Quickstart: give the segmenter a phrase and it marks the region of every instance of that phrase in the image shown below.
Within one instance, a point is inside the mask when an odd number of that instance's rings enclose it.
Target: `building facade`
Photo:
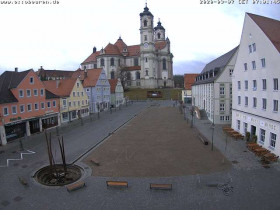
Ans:
[[[113,44],[109,43],[103,50],[103,48],[99,51],[94,47],[91,55],[86,60],[81,63],[81,68],[83,69],[104,68],[107,75],[108,79],[122,78],[123,71],[126,75],[126,86],[133,88],[149,88],[170,87],[174,87],[173,74],[173,56],[170,50],[170,41],[165,34],[165,29],[159,20],[156,27],[154,27],[154,17],[146,5],[143,12],[140,15],[140,44],[138,45],[127,46],[121,37]]]
[[[231,79],[235,63],[238,50],[238,46],[232,50],[216,59],[207,64],[203,70],[196,78],[196,80],[192,87],[192,104],[200,109],[205,111],[207,116],[209,120],[215,124],[230,124],[231,120],[232,104],[232,84]]]
[[[232,128],[237,131],[243,134],[249,132],[251,136],[256,135],[258,143],[275,154],[280,155],[280,145],[279,141],[280,133],[280,117],[279,106],[280,94],[279,90],[280,70],[280,21],[248,13],[245,16],[243,29],[240,44],[240,49],[237,58],[232,81],[233,97]]]
[[[87,95],[79,78],[72,78],[70,79],[53,80],[45,81],[43,82],[47,90],[51,92],[60,97],[60,118],[62,123],[70,122],[72,121],[89,115],[89,104]]]
[[[0,126],[1,144],[4,145],[9,141],[22,137],[26,135],[29,136],[34,133],[41,132],[46,129],[60,125],[59,112],[59,97],[46,90],[44,84],[39,79],[33,70],[27,70],[19,73],[17,69],[13,72],[9,71],[4,72],[0,77],[0,119]]]
[[[182,101],[186,104],[192,104],[192,85],[194,84],[196,77],[200,74],[184,74],[184,89],[182,91]]]
[[[116,108],[125,103],[124,92],[123,86],[122,85],[120,81],[120,79],[110,79],[109,81],[110,85],[110,89],[111,97],[110,104],[114,107]]]

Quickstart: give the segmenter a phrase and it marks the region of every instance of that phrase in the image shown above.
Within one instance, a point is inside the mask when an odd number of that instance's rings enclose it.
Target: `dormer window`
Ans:
[[[148,21],[146,20],[144,20],[144,27],[148,27],[147,26]]]
[[[34,84],[34,78],[32,77],[30,77],[30,84]]]

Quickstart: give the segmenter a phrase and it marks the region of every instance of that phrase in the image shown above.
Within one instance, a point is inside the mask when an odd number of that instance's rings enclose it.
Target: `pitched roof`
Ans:
[[[133,46],[128,46],[127,48],[129,57],[130,56],[139,56],[140,52],[140,45],[131,45]]]
[[[105,54],[110,55],[120,55],[121,54],[120,51],[117,46],[114,45],[110,43],[104,48]]]
[[[165,48],[166,44],[167,44],[166,41],[159,41],[155,43],[155,47],[157,50],[161,50],[161,49]]]
[[[82,63],[95,62],[97,61],[97,58],[96,57],[100,55],[100,51],[95,51],[97,52],[92,53],[87,59],[82,62]]]
[[[184,74],[184,88],[188,90],[190,90],[192,85],[194,84],[195,80],[195,78],[200,74]]]
[[[102,71],[104,69],[100,68],[96,68],[98,69],[88,69],[87,72],[87,77],[86,75],[83,81],[83,86],[86,87],[95,87]]]
[[[114,45],[118,48],[121,53],[125,47],[126,49],[127,47],[127,46],[123,41],[120,36],[119,38]]]
[[[110,79],[108,80],[110,84],[110,91],[111,93],[115,93],[115,91],[118,81],[118,79]]]
[[[249,13],[247,13],[250,18],[255,22],[271,41],[278,51],[280,54],[280,21],[278,20],[273,19],[257,15]]]
[[[45,91],[46,93],[46,99],[49,99],[58,98],[60,97],[56,95],[46,89]]]
[[[37,73],[40,78],[40,76],[47,77],[58,77],[71,78],[72,75],[74,71],[64,70],[51,70],[39,69]]]
[[[199,75],[208,74],[208,72],[216,71],[214,77],[211,77],[203,80],[199,80],[194,83],[194,85],[201,84],[209,83],[214,81],[220,74],[225,66],[226,66],[233,56],[237,51],[239,46],[235,47],[235,48],[223,55],[210,62],[207,64]]]
[[[127,71],[141,70],[141,66],[130,66],[128,67],[124,67],[124,70]]]
[[[63,97],[69,97],[72,91],[77,79],[71,78],[70,79],[52,80],[47,81],[43,81],[44,84],[46,89],[52,93],[58,96]]]
[[[26,71],[19,72],[5,71],[0,77],[0,104],[5,103],[7,103],[18,102],[18,101],[15,96],[14,96],[10,90],[10,89],[15,88],[19,85],[21,81],[25,78],[28,73],[34,70],[28,70]]]

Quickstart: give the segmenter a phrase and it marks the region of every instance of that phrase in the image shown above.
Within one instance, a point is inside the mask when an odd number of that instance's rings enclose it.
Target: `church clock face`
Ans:
[[[148,43],[144,43],[144,48],[148,48],[149,44],[148,46]]]

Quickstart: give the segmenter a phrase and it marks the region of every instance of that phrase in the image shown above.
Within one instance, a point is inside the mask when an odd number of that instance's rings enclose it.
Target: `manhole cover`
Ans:
[[[234,164],[240,163],[239,162],[235,160],[231,162],[233,163]]]
[[[82,170],[79,166],[73,165],[67,165],[66,168],[66,172],[64,167],[62,164],[58,164],[52,167],[48,166],[42,168],[35,173],[35,180],[41,184],[49,186],[60,186],[67,185],[76,181],[80,178],[82,174]]]

